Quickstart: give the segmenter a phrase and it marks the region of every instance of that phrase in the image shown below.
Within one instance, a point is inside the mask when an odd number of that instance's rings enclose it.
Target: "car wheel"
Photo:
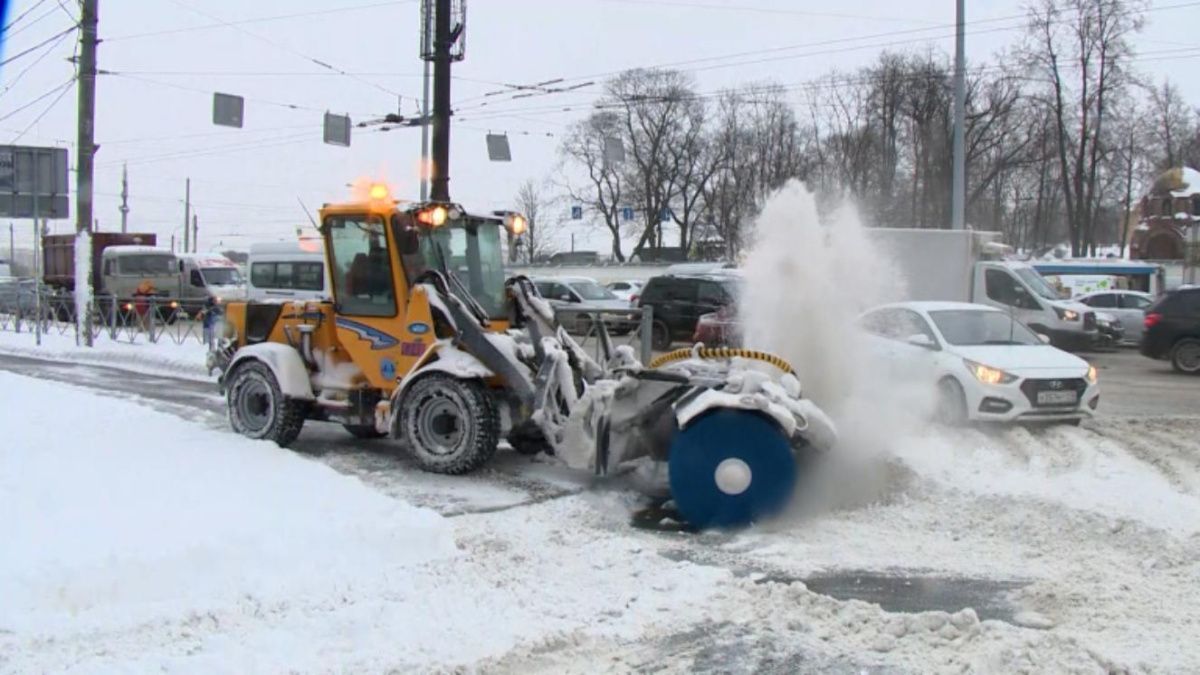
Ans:
[[[1179,372],[1189,374],[1200,374],[1200,339],[1192,338],[1183,338],[1175,343],[1171,351],[1171,362],[1174,369]]]
[[[938,383],[937,407],[935,413],[935,417],[938,422],[950,426],[962,426],[967,422],[968,414],[965,393],[962,387],[957,380],[947,377]]]
[[[671,337],[669,328],[663,321],[655,321],[652,327],[651,344],[653,349],[659,351],[666,351],[671,345]]]

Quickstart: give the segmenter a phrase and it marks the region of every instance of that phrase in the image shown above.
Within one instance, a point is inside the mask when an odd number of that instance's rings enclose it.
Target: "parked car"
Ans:
[[[692,343],[702,343],[708,347],[740,347],[742,343],[741,325],[736,313],[736,308],[732,305],[727,305],[716,312],[700,315],[692,339]]]
[[[638,306],[653,308],[652,347],[658,350],[667,350],[673,341],[693,338],[700,316],[718,311],[723,307],[735,305],[740,293],[740,276],[735,274],[706,274],[702,275],[662,275],[651,278],[643,289],[638,301]]]
[[[1114,347],[1123,343],[1125,338],[1125,330],[1122,322],[1115,316],[1106,312],[1101,312],[1096,312],[1097,332],[1096,346],[1105,348]]]
[[[584,277],[544,277],[532,279],[539,294],[556,308],[607,310],[599,315],[610,330],[618,334],[628,333],[636,327],[639,318],[635,313],[619,311],[632,309],[630,302],[621,299],[592,279]],[[586,334],[590,332],[594,315],[571,312],[560,315],[560,322],[571,331]]]
[[[1049,345],[1048,337],[1034,332],[1010,314],[988,306],[954,302],[909,302],[882,306],[865,313],[859,321],[866,332],[872,357],[881,363],[888,376],[907,382],[926,381],[937,390],[936,411],[938,419],[952,424],[970,420],[1015,422],[1060,421],[1077,424],[1097,409],[1100,394],[1096,369],[1081,358]]]
[[[1140,343],[1142,337],[1145,314],[1146,310],[1154,303],[1154,296],[1146,292],[1126,290],[1106,290],[1079,295],[1076,299],[1084,304],[1115,316],[1125,328],[1125,340],[1134,344]]]
[[[611,282],[605,285],[606,288],[619,298],[626,301],[633,302],[644,286],[644,282],[636,280],[621,280]]]
[[[1200,374],[1200,287],[1186,287],[1167,292],[1147,309],[1144,321],[1144,332],[1140,349],[1142,354],[1151,358],[1169,360],[1176,371],[1191,374]]]
[[[0,313],[28,316],[35,315],[36,297],[36,288],[40,285],[33,279],[19,279],[15,277],[7,277],[0,280]]]

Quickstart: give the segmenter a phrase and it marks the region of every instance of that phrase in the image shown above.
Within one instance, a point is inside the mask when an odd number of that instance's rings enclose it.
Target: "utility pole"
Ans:
[[[77,181],[76,191],[77,231],[78,238],[75,249],[75,295],[77,334],[84,336],[86,346],[92,346],[91,316],[91,251],[90,230],[93,218],[93,190],[95,109],[96,53],[98,41],[98,0],[80,0],[80,52],[78,65],[77,157],[76,161]]]
[[[952,228],[959,231],[965,227],[965,76],[964,17],[964,0],[956,0],[956,39],[954,85],[954,116],[952,161],[953,169],[951,204]]]
[[[194,253],[198,251],[198,214],[192,214],[192,252]]]
[[[430,197],[436,201],[449,201],[450,197],[449,191],[450,99],[450,49],[451,45],[450,30],[450,18],[451,0],[436,0],[434,17],[433,94],[433,113],[431,186]]]
[[[10,222],[9,227],[10,239],[10,243],[9,262],[10,266],[15,264],[14,224]]]
[[[183,226],[183,252],[186,253],[190,250],[189,228],[191,219],[190,194],[190,178],[185,179],[185,210]]]
[[[423,86],[422,119],[421,161],[420,170],[420,199],[423,203],[428,199],[430,171],[429,145],[430,135],[430,102],[431,68],[430,61],[426,60],[424,64]]]
[[[122,178],[121,205],[119,209],[121,216],[121,233],[127,233],[127,217],[130,210],[128,206],[128,181],[127,164],[123,164]]]

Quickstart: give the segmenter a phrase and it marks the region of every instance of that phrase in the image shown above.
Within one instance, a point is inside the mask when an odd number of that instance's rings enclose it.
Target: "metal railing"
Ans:
[[[200,316],[204,308],[191,299],[186,303],[164,296],[144,296],[125,298],[98,295],[89,305],[91,321],[86,327],[93,339],[103,335],[115,342],[131,343],[206,344],[206,338]],[[33,293],[21,294],[14,298],[0,296],[0,331],[46,335],[71,335],[79,339],[74,296],[66,293],[44,292],[37,298]]]
[[[613,348],[622,345],[632,346],[643,364],[648,363],[653,356],[652,344],[653,308],[604,309],[583,307],[555,307],[556,318],[572,337],[600,363],[607,361]]]

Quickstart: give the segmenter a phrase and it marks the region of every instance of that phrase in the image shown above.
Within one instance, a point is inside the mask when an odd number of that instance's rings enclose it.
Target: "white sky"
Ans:
[[[127,76],[105,75],[98,80],[96,213],[102,230],[119,229],[120,165],[128,160],[131,189],[130,230],[158,232],[163,246],[182,223],[184,178],[192,177],[192,195],[201,228],[201,251],[217,246],[241,248],[253,240],[285,238],[308,221],[296,198],[311,208],[348,197],[347,183],[361,177],[386,177],[402,197],[416,198],[420,132],[415,128],[373,134],[357,129],[350,149],[321,144],[322,111],[349,112],[356,122],[396,109],[399,92],[405,114],[415,114],[421,91],[417,3],[412,0],[100,0],[100,68]],[[459,111],[452,134],[451,195],[473,211],[510,207],[517,186],[526,178],[544,179],[555,171],[557,136],[598,95],[604,75],[630,67],[674,64],[693,73],[701,92],[765,78],[792,85],[818,78],[833,68],[852,70],[873,61],[884,47],[952,50],[954,1],[841,0],[837,3],[796,0],[472,0],[468,3],[467,56],[455,68],[453,98]],[[1153,5],[1137,44],[1140,68],[1157,79],[1169,75],[1192,105],[1200,104],[1200,2],[1161,0]],[[72,35],[12,84],[40,51],[0,67],[0,118],[71,78]],[[977,65],[1019,40],[1021,2],[1014,0],[968,1],[968,60]],[[9,57],[67,28],[71,21],[56,0],[45,0],[5,37],[2,56]],[[73,89],[17,142],[49,145],[73,142],[76,94]],[[501,83],[532,83],[561,77],[569,84],[595,80],[597,85],[572,93],[518,100],[503,96],[480,98]],[[231,129],[211,125],[211,95],[215,90],[247,97],[245,128]],[[0,122],[0,143],[10,143],[45,110],[54,95]],[[483,138],[488,131],[510,133],[512,163],[488,163]],[[22,0],[9,10],[9,22],[38,1]],[[299,14],[306,15],[223,27],[221,23]],[[355,76],[336,75],[308,59],[324,61]],[[27,222],[18,224],[18,246],[29,240]],[[51,228],[65,232],[74,221],[57,221]],[[545,218],[566,217],[564,204]],[[74,0],[62,0],[62,7],[75,11]],[[271,102],[305,107],[296,111]]]

